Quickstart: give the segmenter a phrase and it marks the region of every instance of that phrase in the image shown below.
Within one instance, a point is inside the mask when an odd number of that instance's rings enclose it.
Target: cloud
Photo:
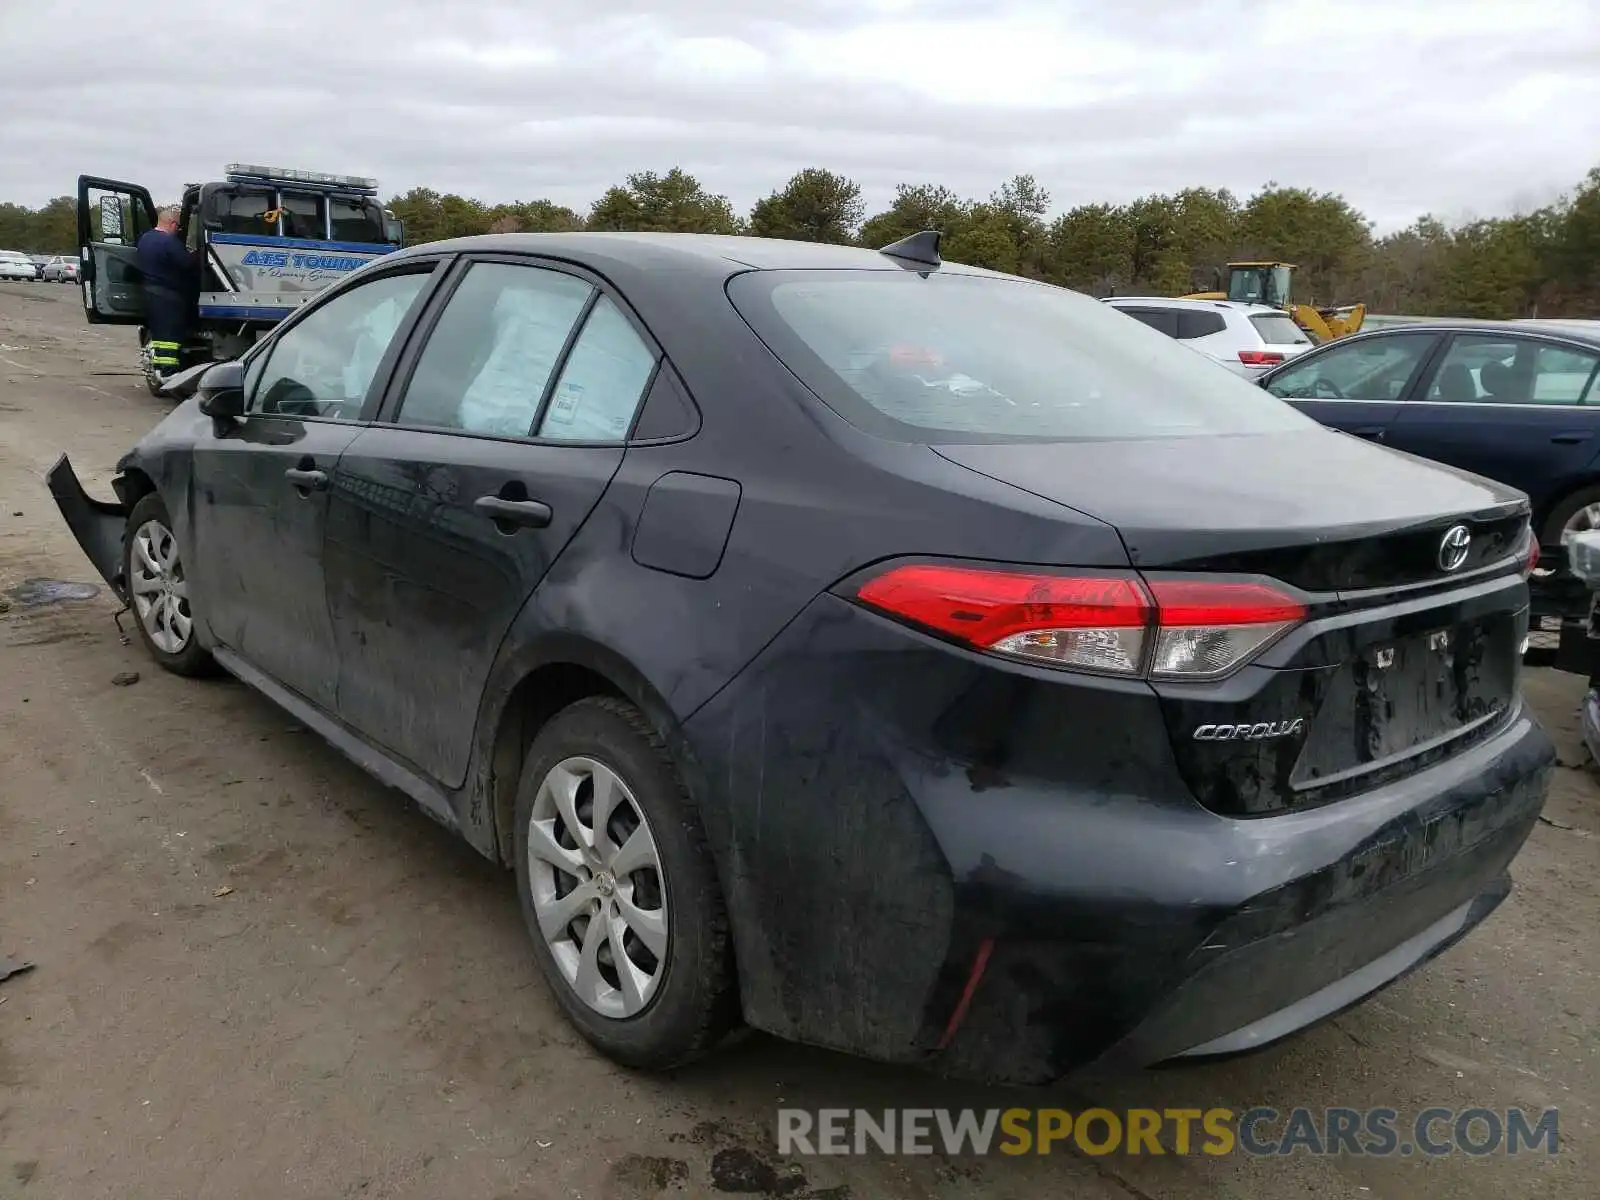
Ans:
[[[597,0],[551,12],[498,0],[325,1],[297,8],[171,0],[157,8],[88,0],[59,0],[52,6],[10,4],[0,16],[0,44],[22,53],[0,80],[0,192],[29,205],[70,191],[79,171],[145,182],[162,198],[239,160],[375,175],[393,192],[419,184],[494,200],[549,198],[581,209],[630,171],[682,165],[743,209],[803,166],[819,165],[854,176],[880,207],[898,182],[936,181],[980,197],[1017,172],[1033,172],[1060,207],[1194,185],[1225,186],[1244,196],[1270,180],[1342,192],[1385,229],[1426,213],[1487,215],[1550,199],[1600,161],[1600,0],[1547,0],[1527,5],[1469,0],[1351,0],[1335,5],[1173,0],[851,0]]]

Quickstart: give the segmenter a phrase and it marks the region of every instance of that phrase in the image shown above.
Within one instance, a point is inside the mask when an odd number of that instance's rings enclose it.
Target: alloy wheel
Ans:
[[[588,1008],[613,1019],[633,1018],[650,1004],[665,974],[669,950],[666,893],[659,851],[645,814],[622,779],[602,762],[586,757],[570,757],[553,766],[541,783],[532,806],[527,834],[529,879],[534,912],[539,928],[565,981]]]
[[[1593,503],[1578,509],[1567,521],[1562,530],[1561,541],[1564,546],[1572,534],[1600,529],[1600,503]]]
[[[139,526],[134,535],[131,555],[129,588],[136,614],[152,643],[165,654],[180,654],[188,644],[194,630],[186,582],[175,538],[170,530],[159,521],[149,520]]]

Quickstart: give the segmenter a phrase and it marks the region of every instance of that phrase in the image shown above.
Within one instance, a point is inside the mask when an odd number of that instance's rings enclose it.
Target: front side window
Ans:
[[[386,239],[383,219],[375,204],[358,198],[331,196],[327,200],[332,241],[366,244],[383,244]]]
[[[222,232],[231,234],[254,235],[271,235],[276,233],[276,228],[265,218],[275,207],[275,197],[271,191],[260,189],[240,189],[225,195],[225,202],[221,216]]]
[[[1400,400],[1410,379],[1435,343],[1434,334],[1406,334],[1349,341],[1311,356],[1275,374],[1265,387],[1272,395],[1290,399],[1334,399],[1388,402]]]
[[[599,298],[572,348],[538,430],[539,437],[565,441],[612,442],[625,439],[642,395],[655,366],[655,355],[613,302],[604,296]]]
[[[395,335],[429,278],[427,271],[388,275],[354,287],[320,304],[277,336],[267,354],[252,395],[251,410],[264,414],[343,420],[359,419],[376,371]]]
[[[1314,423],[1232,373],[1208,365],[1190,349],[1101,302],[1060,288],[1008,278],[898,271],[752,271],[731,279],[727,294],[758,335],[809,389],[847,420],[875,433],[914,442],[967,442],[1101,440],[1253,434],[1312,428]]]
[[[449,300],[418,361],[397,416],[399,423],[510,437],[529,437],[551,376],[572,331],[595,289],[574,276],[533,266],[474,263]]]

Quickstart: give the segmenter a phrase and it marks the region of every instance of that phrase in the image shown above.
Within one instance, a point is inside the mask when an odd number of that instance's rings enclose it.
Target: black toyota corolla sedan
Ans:
[[[81,546],[132,610],[149,653],[181,675],[221,668],[259,691],[514,873],[537,962],[567,1015],[590,1041],[621,1063],[662,1069],[704,1053],[739,1022],[806,1043],[993,1080],[1044,1081],[1078,1067],[1227,1055],[1273,1042],[1367,996],[1463,937],[1508,894],[1508,867],[1537,817],[1554,754],[1518,688],[1534,548],[1522,493],[1334,432],[1126,316],[1074,292],[940,261],[934,234],[876,251],[739,238],[581,234],[484,237],[419,246],[381,259],[323,293],[238,362],[211,366],[187,399],[119,462],[115,502],[88,498],[63,457],[49,481]]]

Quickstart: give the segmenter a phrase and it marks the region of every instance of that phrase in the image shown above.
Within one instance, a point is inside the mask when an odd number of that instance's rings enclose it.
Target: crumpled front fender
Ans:
[[[90,497],[80,483],[67,457],[64,453],[46,475],[50,491],[68,527],[88,558],[119,598],[127,602],[127,586],[123,570],[123,543],[128,507],[120,502],[105,502]]]

